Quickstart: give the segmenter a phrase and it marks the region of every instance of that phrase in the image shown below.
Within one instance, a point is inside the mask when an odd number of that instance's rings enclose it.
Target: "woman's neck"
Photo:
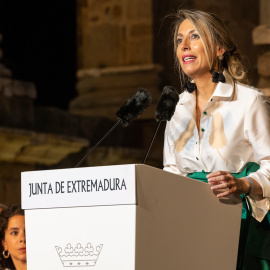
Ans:
[[[203,102],[203,103],[208,101],[212,95],[216,87],[216,83],[212,82],[211,74],[209,72],[209,76],[208,73],[206,76],[194,79],[197,89],[197,99],[198,99]]]
[[[26,262],[18,261],[17,262],[13,262],[16,270],[27,270],[27,263]]]
[[[194,79],[197,89],[196,92],[196,99],[195,114],[196,124],[199,131],[200,128],[200,120],[202,112],[205,107],[207,103],[211,97],[216,87],[217,83],[212,82],[211,76],[206,76],[206,78],[203,78],[201,77],[197,79]]]

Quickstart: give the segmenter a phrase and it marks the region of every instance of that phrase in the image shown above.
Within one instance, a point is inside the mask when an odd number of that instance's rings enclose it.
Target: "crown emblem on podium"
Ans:
[[[59,247],[60,246],[55,246],[56,250],[61,261],[64,267],[84,267],[95,266],[101,251],[103,244],[98,245],[94,248],[91,243],[87,243],[84,247],[83,245],[79,243],[74,247],[69,243],[68,243],[65,248]]]

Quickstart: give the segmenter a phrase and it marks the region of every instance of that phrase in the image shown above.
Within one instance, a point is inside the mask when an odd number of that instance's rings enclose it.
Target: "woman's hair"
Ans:
[[[5,232],[8,226],[9,219],[14,216],[19,215],[24,215],[24,210],[21,209],[20,205],[14,205],[2,211],[0,215],[0,260],[0,268],[4,268],[15,269],[14,265],[10,256],[8,257],[10,258],[6,259],[3,257],[4,246],[3,248],[2,242],[5,238]]]
[[[182,70],[178,59],[176,54],[177,52],[177,36],[179,27],[184,20],[187,19],[193,24],[201,39],[204,47],[206,56],[209,66],[209,71],[213,69],[217,66],[218,60],[216,54],[216,49],[218,45],[221,48],[225,49],[223,60],[221,60],[221,65],[222,71],[226,71],[233,81],[242,81],[246,76],[246,72],[243,65],[242,61],[242,57],[239,50],[226,26],[224,22],[218,18],[213,14],[197,10],[187,10],[183,9],[177,11],[173,16],[175,19],[173,26],[174,38],[174,45],[175,61],[176,65],[179,70],[180,78],[182,85],[188,80],[188,76],[184,74]]]
[[[0,202],[0,209],[5,210],[3,209],[7,209],[7,206],[5,204],[1,204]]]

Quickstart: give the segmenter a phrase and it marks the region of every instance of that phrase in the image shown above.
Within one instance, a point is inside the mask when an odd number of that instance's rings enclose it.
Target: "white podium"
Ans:
[[[140,270],[217,270],[235,270],[236,266],[242,207],[240,198],[231,198],[219,200],[212,192],[208,184],[170,173],[145,165],[119,165],[115,166],[94,167],[26,172],[22,172],[22,207],[25,211],[26,221],[27,260],[28,270]]]

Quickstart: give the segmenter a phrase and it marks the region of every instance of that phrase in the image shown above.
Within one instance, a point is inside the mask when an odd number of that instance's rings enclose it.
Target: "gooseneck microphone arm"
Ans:
[[[141,164],[145,164],[146,159],[150,151],[150,150],[159,128],[162,121],[169,121],[172,117],[175,111],[176,106],[179,100],[179,96],[176,90],[171,86],[165,86],[163,89],[162,94],[157,106],[155,114],[155,118],[158,123],[157,127],[154,134],[144,158]]]
[[[104,139],[121,123],[123,127],[127,127],[132,121],[140,116],[144,110],[145,109],[149,106],[152,100],[151,94],[146,90],[142,88],[139,88],[135,95],[128,99],[125,104],[122,105],[116,113],[118,120],[115,124],[102,138],[97,144],[93,146],[90,150],[83,158],[75,167],[76,168],[81,165],[81,164]]]
[[[75,167],[75,168],[79,167],[82,163],[92,152],[96,147],[100,145],[100,143],[104,141],[105,137],[106,139],[107,137],[121,122],[121,120],[118,120],[114,125],[102,138],[97,144],[93,146],[83,158]]]
[[[151,141],[147,151],[142,162],[142,164],[145,164],[145,162],[147,158],[151,148],[154,140],[158,131],[159,128],[161,124],[162,120],[159,120],[158,124],[157,125],[156,129]]]

